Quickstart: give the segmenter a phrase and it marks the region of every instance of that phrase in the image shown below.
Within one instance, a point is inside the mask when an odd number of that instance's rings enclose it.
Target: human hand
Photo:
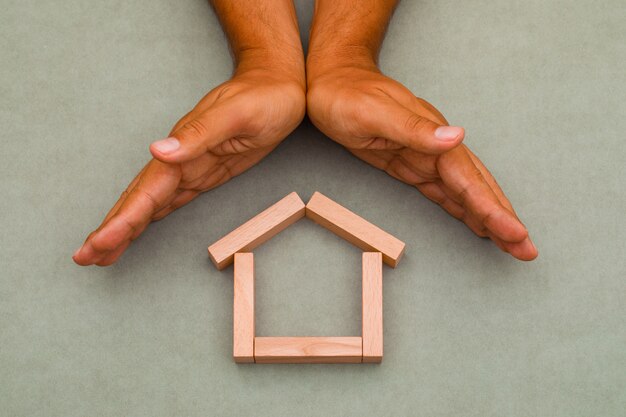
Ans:
[[[321,63],[310,55],[307,64],[307,112],[311,120],[323,133],[344,146],[356,156],[402,181],[414,186],[427,197],[438,204],[454,217],[462,221],[479,237],[489,237],[502,250],[521,260],[533,260],[538,254],[525,227],[518,218],[511,204],[491,174],[478,158],[463,144],[464,130],[459,127],[450,127],[441,113],[426,101],[413,95],[406,87],[380,73],[373,62],[365,65],[340,65]]]
[[[77,264],[106,266],[114,263],[151,222],[163,218],[173,211],[194,199],[197,195],[220,185],[254,165],[271,151],[301,122],[305,112],[305,100],[304,85],[297,80],[268,68],[248,68],[210,92],[186,115],[173,127],[169,138],[152,143],[150,150],[154,158],[139,173],[106,216],[101,225],[88,236],[84,244],[74,253],[73,258]]]

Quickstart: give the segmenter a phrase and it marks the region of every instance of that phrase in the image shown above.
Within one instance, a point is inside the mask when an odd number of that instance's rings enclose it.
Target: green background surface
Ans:
[[[159,138],[210,89],[228,78],[232,68],[226,41],[209,6],[204,0],[60,1],[2,0],[0,15],[0,216],[0,416],[292,416],[296,415],[485,416],[626,416],[626,188],[626,3],[622,0],[403,1],[393,19],[381,56],[382,70],[440,108],[451,123],[467,127],[467,143],[494,173],[529,228],[541,253],[534,263],[520,263],[478,237],[411,188],[358,160],[305,122],[261,164],[150,227],[115,266],[82,268],[72,264],[71,255],[149,157],[148,144]],[[385,359],[381,365],[239,365],[232,362],[232,268],[219,272],[208,261],[206,246],[294,189],[306,201],[317,189],[407,242],[406,256],[397,269],[384,268]],[[303,220],[255,251],[257,268],[257,335],[359,335],[360,323],[360,251],[309,221]],[[306,42],[313,2],[296,2]]]

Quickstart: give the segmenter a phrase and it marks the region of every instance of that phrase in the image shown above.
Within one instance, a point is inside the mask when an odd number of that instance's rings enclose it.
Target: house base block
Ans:
[[[256,337],[254,345],[255,363],[362,363],[362,337]]]

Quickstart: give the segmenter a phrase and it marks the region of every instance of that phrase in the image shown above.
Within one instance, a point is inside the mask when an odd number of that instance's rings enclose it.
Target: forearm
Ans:
[[[366,68],[376,67],[378,55],[388,24],[398,0],[316,0],[314,16],[311,29],[307,66],[308,78],[312,79],[328,70],[344,65],[359,66]]]
[[[278,72],[284,76],[291,77],[303,85],[305,81],[304,60],[298,27],[297,18],[292,0],[210,0],[212,5],[228,38],[235,64],[235,73],[267,69]]]

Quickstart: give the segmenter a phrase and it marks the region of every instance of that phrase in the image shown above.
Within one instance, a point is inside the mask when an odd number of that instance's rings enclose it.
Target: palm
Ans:
[[[151,151],[155,157],[142,169],[107,215],[99,228],[90,234],[82,247],[74,254],[74,260],[81,265],[109,265],[117,260],[133,240],[139,236],[151,221],[160,219],[192,200],[201,193],[220,185],[254,165],[275,148],[300,122],[304,113],[304,94],[298,86],[280,81],[273,81],[271,76],[263,76],[263,84],[256,77],[243,75],[223,84],[206,95],[190,113],[183,117],[173,128],[171,135],[177,137],[181,147],[174,152],[161,152],[158,146],[152,145]]]
[[[537,256],[537,252],[530,240],[525,228],[519,220],[512,206],[491,174],[482,163],[465,145],[461,144],[443,152],[412,139],[406,132],[419,130],[423,124],[433,122],[439,125],[449,125],[442,114],[425,100],[416,97],[402,85],[376,71],[352,69],[323,78],[310,90],[308,112],[313,123],[331,138],[347,147],[353,154],[398,179],[414,186],[427,197],[437,203],[454,217],[461,220],[480,237],[489,237],[503,250],[520,259],[529,260]]]

